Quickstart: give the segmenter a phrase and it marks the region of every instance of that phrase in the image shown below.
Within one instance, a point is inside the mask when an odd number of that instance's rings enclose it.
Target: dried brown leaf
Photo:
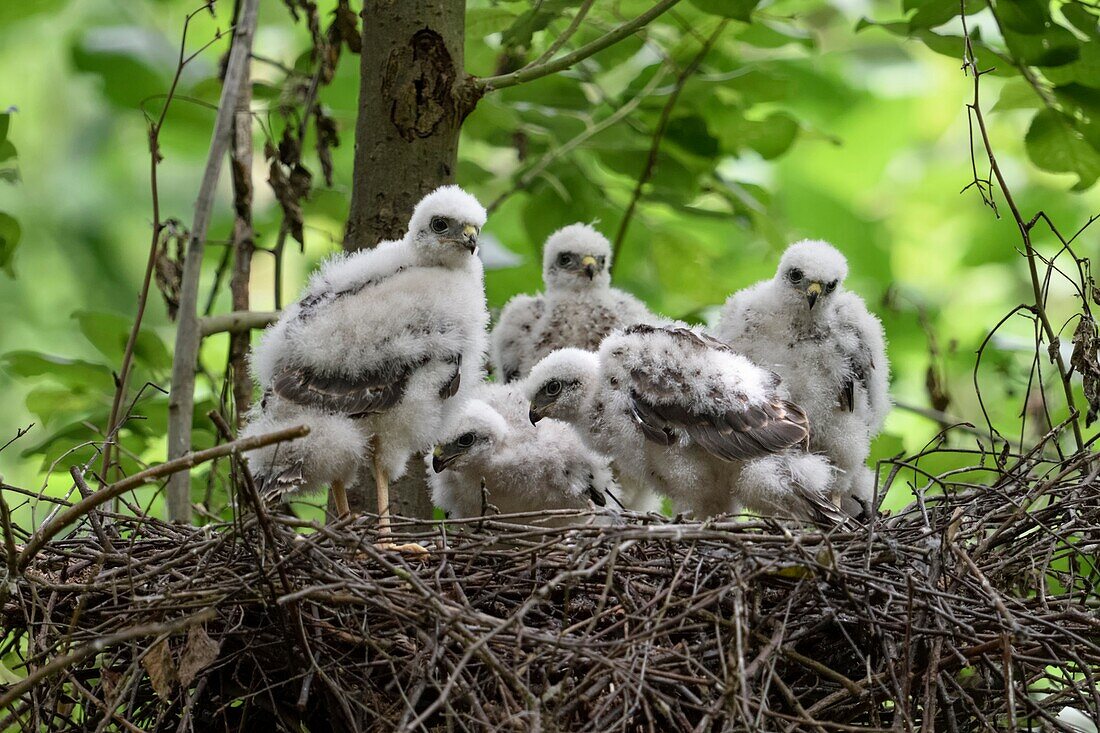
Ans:
[[[322,171],[326,186],[332,187],[334,167],[332,158],[331,149],[339,146],[338,130],[336,121],[319,106],[314,109],[316,136],[316,148],[320,160]]]
[[[190,686],[197,674],[216,660],[220,652],[221,643],[213,640],[202,626],[194,626],[189,630],[187,639],[180,655],[178,674],[180,684],[185,688]]]
[[[1100,346],[1100,338],[1095,321],[1088,315],[1082,314],[1072,338],[1074,347],[1070,360],[1071,368],[1080,374],[1082,379],[1084,395],[1088,403],[1088,408],[1085,420],[1086,427],[1091,426],[1100,412],[1100,364],[1097,351]]]
[[[163,699],[167,699],[171,694],[174,684],[177,680],[177,675],[167,637],[152,645],[142,658],[141,663],[148,675],[152,686],[157,695]]]

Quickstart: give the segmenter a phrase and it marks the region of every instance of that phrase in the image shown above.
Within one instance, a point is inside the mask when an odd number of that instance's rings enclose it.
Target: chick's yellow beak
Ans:
[[[811,282],[806,291],[806,295],[810,310],[814,307],[816,301],[823,291],[823,285],[819,282]]]
[[[589,279],[593,278],[598,269],[598,263],[595,257],[591,255],[587,255],[582,258],[580,263],[585,273]]]
[[[475,254],[477,250],[477,245],[479,230],[475,225],[468,224],[463,227],[463,234],[465,242],[465,246],[471,254]]]

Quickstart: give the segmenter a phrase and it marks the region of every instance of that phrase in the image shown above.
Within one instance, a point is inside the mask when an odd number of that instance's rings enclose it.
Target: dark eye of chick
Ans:
[[[600,269],[604,267],[606,261],[606,257],[604,256],[601,256],[597,257],[597,262]]]
[[[826,292],[830,293],[834,291],[838,283],[834,280],[827,284],[826,288]]]
[[[441,217],[433,217],[430,223],[432,231],[436,233],[443,233],[448,229],[448,225],[445,219]]]
[[[544,391],[547,396],[554,397],[561,393],[562,385],[559,380],[552,380],[547,382],[544,388]]]
[[[564,267],[570,266],[574,260],[574,255],[570,253],[563,253],[558,256],[557,261],[557,265]]]
[[[475,441],[475,435],[471,432],[467,432],[460,436],[457,441],[459,446],[465,448],[472,446]]]
[[[788,271],[788,278],[791,283],[798,283],[802,281],[804,277],[803,272],[799,269],[795,268]]]

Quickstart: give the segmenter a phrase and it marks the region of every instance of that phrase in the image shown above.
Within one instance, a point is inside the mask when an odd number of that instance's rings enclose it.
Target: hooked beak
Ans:
[[[806,296],[810,310],[812,310],[818,298],[821,294],[823,290],[822,284],[819,282],[813,282],[807,287]]]
[[[463,228],[464,246],[467,248],[471,255],[475,254],[477,250],[477,243],[479,231],[477,227],[468,224]]]
[[[433,450],[432,465],[433,471],[438,474],[445,470],[459,455],[455,453],[447,455],[443,446],[436,446]]]
[[[598,269],[598,264],[596,258],[591,255],[586,255],[581,260],[581,265],[583,270],[590,280],[592,280]]]
[[[540,409],[533,404],[529,408],[529,418],[532,425],[536,425],[544,417],[541,413]]]

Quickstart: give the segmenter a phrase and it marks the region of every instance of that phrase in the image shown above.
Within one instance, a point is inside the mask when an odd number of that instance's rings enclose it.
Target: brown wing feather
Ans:
[[[454,367],[452,375],[444,384],[441,388],[439,394],[441,399],[448,399],[455,396],[459,390],[461,385],[461,355],[459,355],[452,360]]]
[[[778,452],[799,445],[808,445],[809,435],[808,420],[803,410],[793,403],[776,399],[762,405],[741,405],[723,412],[704,413],[694,412],[676,404],[657,404],[644,391],[644,385],[642,390],[631,390],[633,416],[647,439],[662,445],[672,445],[677,434],[686,434],[710,454],[727,461],[744,460]]]
[[[410,374],[426,362],[422,361],[406,366],[400,373],[384,375],[377,373],[364,374],[353,377],[320,374],[306,367],[284,370],[276,375],[273,384],[274,392],[284,399],[333,413],[356,417],[384,412],[396,405],[404,395]]]

